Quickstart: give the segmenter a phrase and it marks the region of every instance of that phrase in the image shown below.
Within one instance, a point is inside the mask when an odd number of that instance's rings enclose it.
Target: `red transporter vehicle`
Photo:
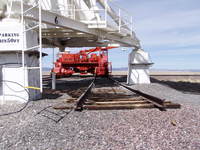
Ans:
[[[68,52],[63,52],[59,54],[59,57],[55,63],[55,67],[53,68],[51,72],[53,72],[57,75],[55,76],[58,77],[70,76],[75,73],[85,74],[89,73],[93,74],[97,76],[108,76],[111,71],[111,62],[108,62],[108,49],[117,48],[115,47],[97,47],[92,49],[86,50],[82,50],[79,52],[74,54],[66,53]]]

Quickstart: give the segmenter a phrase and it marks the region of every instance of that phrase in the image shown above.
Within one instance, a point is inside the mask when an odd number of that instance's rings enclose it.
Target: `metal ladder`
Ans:
[[[35,0],[35,4],[33,4],[31,8],[25,9],[25,7],[24,0],[21,0],[21,16],[22,32],[22,36],[23,40],[22,44],[22,65],[24,72],[24,85],[25,83],[25,69],[31,70],[34,69],[39,69],[40,75],[40,86],[39,88],[41,93],[43,92],[43,88],[42,73],[42,27],[41,8],[41,1],[43,0]],[[39,55],[39,66],[35,67],[28,67],[26,63],[25,65],[26,60],[25,59],[25,52],[27,51],[36,50],[34,49],[38,49]],[[25,47],[26,33],[29,31],[36,31],[34,30],[38,30],[38,45],[37,45],[30,47]],[[26,29],[26,20],[25,16],[31,15],[31,11],[34,9],[38,9],[38,12],[39,20],[35,21],[34,19],[34,22],[37,22],[37,25],[35,25]]]

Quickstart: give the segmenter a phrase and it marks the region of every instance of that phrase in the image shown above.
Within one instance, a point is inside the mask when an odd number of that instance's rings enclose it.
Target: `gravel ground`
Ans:
[[[152,83],[149,85],[137,85],[131,86],[134,88],[144,92],[161,98],[172,101],[173,102],[182,103],[180,104],[185,104],[198,105],[200,108],[200,94],[191,94],[176,90],[167,86],[156,83]]]
[[[63,111],[55,110],[47,107],[60,102],[70,97],[66,94],[56,99],[49,99],[31,102],[26,109],[19,113],[8,116],[0,117],[0,149],[4,150],[5,149],[16,150],[14,149],[24,150],[26,149],[41,150],[47,149],[54,150],[120,150],[124,149],[131,150],[135,149],[144,150],[172,150],[184,150],[200,150],[200,112],[199,105],[193,105],[194,100],[196,97],[196,101],[200,100],[200,96],[192,94],[185,94],[168,87],[155,83],[149,85],[134,86],[135,88],[140,89],[148,93],[172,100],[173,101],[179,102],[183,105],[181,109],[175,109],[164,111],[160,111],[157,109],[146,109],[124,110],[95,111],[71,112],[68,110]],[[0,107],[0,112],[11,111],[18,109],[19,105],[5,105]],[[39,114],[36,114],[46,107],[48,111],[43,111]],[[55,122],[62,116],[65,117],[58,122]],[[49,111],[59,114],[59,116],[48,112]],[[192,103],[188,101],[193,100]]]

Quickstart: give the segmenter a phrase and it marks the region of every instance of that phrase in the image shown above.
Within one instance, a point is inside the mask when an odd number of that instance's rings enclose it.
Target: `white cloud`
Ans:
[[[168,11],[155,14],[156,11],[149,14],[145,17],[136,20],[136,33],[141,41],[142,45],[149,46],[165,46],[170,44],[172,46],[177,47],[191,46],[196,45],[200,45],[200,9],[190,9],[186,10],[178,9],[174,10],[168,9]]]
[[[143,20],[138,20],[138,22],[136,22],[138,32],[151,32],[149,33],[156,32],[164,32],[164,31],[177,29],[178,30],[186,28],[189,29],[187,28],[199,27],[200,25],[200,9],[198,10],[179,11],[175,12],[168,12],[165,14],[159,14],[156,16],[154,16],[142,19]]]

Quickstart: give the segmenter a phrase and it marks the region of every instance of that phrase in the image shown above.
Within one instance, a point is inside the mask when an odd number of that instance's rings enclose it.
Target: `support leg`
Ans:
[[[55,90],[56,88],[56,75],[53,71],[52,73],[52,89]]]
[[[153,64],[150,59],[148,53],[140,49],[136,50],[132,50],[132,51],[129,55],[128,67],[127,84],[149,84],[150,82],[149,69],[152,64]]]

